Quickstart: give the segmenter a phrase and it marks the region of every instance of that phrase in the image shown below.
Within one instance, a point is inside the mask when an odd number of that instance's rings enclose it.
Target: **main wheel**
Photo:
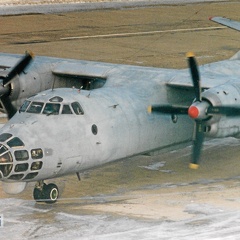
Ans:
[[[57,200],[59,195],[59,191],[57,186],[54,184],[49,184],[45,186],[44,185],[43,192],[45,196],[44,200],[45,200],[46,203],[55,203]]]
[[[42,191],[38,188],[34,188],[33,195],[35,201],[38,202],[42,202]]]

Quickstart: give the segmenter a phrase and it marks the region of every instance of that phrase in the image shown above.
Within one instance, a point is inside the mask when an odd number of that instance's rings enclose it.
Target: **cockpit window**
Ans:
[[[42,102],[32,102],[30,106],[27,111],[29,113],[40,113],[43,107],[44,103]]]
[[[75,114],[79,115],[83,115],[84,113],[83,109],[82,108],[78,102],[73,102],[71,105],[75,113]]]
[[[27,100],[25,101],[24,101],[23,105],[20,107],[19,112],[25,112],[28,107],[30,103],[31,102]]]
[[[63,105],[62,112],[62,114],[72,114],[72,111],[69,105]]]
[[[48,100],[51,102],[62,102],[63,100],[64,99],[58,96],[56,96]]]
[[[7,140],[12,137],[12,134],[6,133],[4,133],[0,135],[0,142],[3,142]]]
[[[8,146],[11,147],[20,147],[24,146],[24,144],[18,137],[14,137],[14,138],[7,142]]]
[[[48,115],[53,114],[55,115],[59,114],[60,106],[60,104],[52,103],[46,103],[45,107],[43,111],[43,114],[47,114]]]
[[[25,111],[29,113],[41,114],[52,115],[50,114],[57,115],[60,113],[60,108],[61,110],[61,114],[71,114],[75,113],[77,115],[81,115],[85,114],[81,106],[78,102],[74,102],[70,104],[64,103],[62,103],[64,99],[58,96],[55,96],[48,100],[51,101],[46,103],[42,102],[38,102],[36,101],[32,102],[28,100],[25,101],[21,107],[20,106],[19,112],[25,112]],[[6,141],[6,138],[5,140],[1,140],[1,134],[0,137],[0,141]]]

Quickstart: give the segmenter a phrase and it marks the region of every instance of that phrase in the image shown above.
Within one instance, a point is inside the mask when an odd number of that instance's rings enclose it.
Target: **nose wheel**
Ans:
[[[36,185],[33,192],[33,196],[35,201],[38,202],[55,203],[57,200],[59,195],[59,191],[57,186],[54,184],[53,183],[47,184],[42,181],[38,181]]]

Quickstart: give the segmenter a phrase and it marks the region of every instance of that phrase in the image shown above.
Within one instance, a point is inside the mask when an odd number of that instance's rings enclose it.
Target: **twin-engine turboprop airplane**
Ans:
[[[181,70],[133,66],[74,60],[43,57],[36,57],[34,62],[28,67],[32,57],[28,53],[23,59],[16,63],[20,56],[0,54],[0,66],[9,72],[2,77],[3,85],[0,97],[10,119],[0,131],[0,178],[5,192],[15,194],[24,190],[28,182],[37,182],[33,195],[36,201],[55,202],[59,194],[58,187],[54,184],[45,185],[44,180],[58,177],[74,173],[80,173],[88,169],[120,159],[139,154],[147,153],[190,141],[194,132],[193,147],[193,155],[191,160],[190,167],[197,168],[204,137],[225,137],[229,136],[240,137],[240,53],[228,60],[209,64],[200,67],[199,72],[193,53],[188,53],[189,69]],[[26,99],[17,112],[12,105],[17,106],[28,92],[37,94]],[[200,81],[200,72],[204,81]],[[30,87],[32,83],[37,87]]]

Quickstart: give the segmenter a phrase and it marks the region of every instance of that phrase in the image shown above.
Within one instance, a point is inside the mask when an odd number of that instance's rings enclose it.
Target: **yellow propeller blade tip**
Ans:
[[[188,57],[194,57],[196,55],[192,52],[189,52],[186,54],[186,57],[190,58]]]
[[[35,57],[34,53],[31,51],[26,51],[27,55],[28,53],[33,59]]]
[[[190,169],[194,169],[194,170],[198,169],[199,165],[197,164],[190,163],[189,166]]]
[[[152,113],[152,106],[148,106],[148,110],[147,108],[148,113]]]

